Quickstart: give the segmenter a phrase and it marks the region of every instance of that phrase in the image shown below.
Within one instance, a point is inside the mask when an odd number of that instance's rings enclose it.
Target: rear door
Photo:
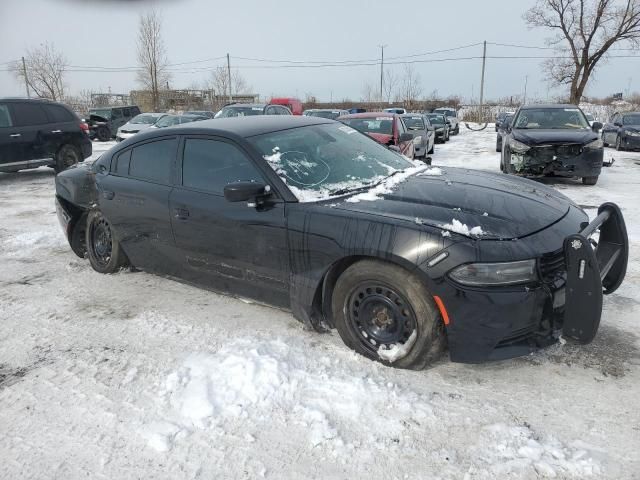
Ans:
[[[285,217],[285,203],[277,200],[264,207],[251,207],[243,202],[233,203],[226,200],[223,193],[225,185],[238,181],[254,181],[266,184],[262,173],[247,153],[239,145],[224,138],[205,136],[188,136],[183,139],[181,178],[171,194],[170,203],[174,236],[189,280],[238,295],[256,299],[271,304],[285,306],[289,304],[288,282],[289,269]]]
[[[44,141],[43,134],[49,121],[41,103],[39,102],[10,102],[8,104],[11,111],[11,115],[13,122],[13,126],[10,130],[10,137],[15,155],[16,161],[38,160],[52,157],[47,154],[44,148]]]
[[[171,263],[175,250],[169,210],[169,198],[175,173],[175,167],[178,142],[177,136],[169,136],[156,138],[136,144],[115,155],[111,163],[111,172],[107,175],[95,177],[99,192],[99,207],[111,224],[116,236],[133,265],[145,270],[169,274],[175,273]]]
[[[9,107],[6,103],[0,103],[0,167],[4,164],[14,161],[16,161],[17,153],[15,150],[16,142],[15,144],[12,130],[13,124]]]
[[[78,136],[82,133],[79,128],[79,119],[70,111],[61,105],[53,104],[42,104],[47,115],[49,122],[42,130],[43,142],[43,149],[48,156],[54,157],[57,152],[62,145],[67,144],[79,145]]]

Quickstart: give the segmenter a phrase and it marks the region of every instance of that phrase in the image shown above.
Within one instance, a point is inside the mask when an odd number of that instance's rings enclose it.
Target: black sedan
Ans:
[[[450,123],[447,119],[445,115],[436,113],[426,113],[425,116],[430,122],[434,126],[436,135],[436,141],[443,143],[447,142],[450,138]]]
[[[605,146],[614,145],[618,151],[640,149],[640,112],[630,112],[626,113],[617,113],[612,116],[609,123],[605,124],[602,130],[602,139]]]
[[[603,163],[603,143],[597,133],[603,126],[597,121],[590,125],[584,113],[576,105],[559,105],[534,105],[521,107],[516,113],[513,120],[502,136],[503,145],[500,168],[503,172],[531,177],[551,176],[580,177],[585,185],[596,185]]]
[[[502,138],[505,134],[510,126],[513,119],[514,115],[513,113],[506,113],[502,118],[499,125],[497,123],[496,132],[497,132],[496,139],[496,152],[502,152],[502,147],[503,143]]]
[[[261,116],[204,121],[141,133],[107,151],[93,166],[67,169],[56,177],[57,212],[72,249],[98,272],[111,273],[129,266],[291,310],[295,318],[320,332],[335,327],[348,346],[366,356],[400,368],[421,368],[435,361],[448,343],[451,360],[469,362],[516,356],[556,341],[561,333],[585,343],[593,339],[599,326],[603,293],[613,292],[622,282],[627,266],[628,242],[623,217],[615,204],[604,204],[591,225],[585,212],[557,191],[525,179],[449,167],[445,172],[404,158],[348,126],[333,121],[311,117]],[[598,247],[593,247],[589,236],[600,229]]]

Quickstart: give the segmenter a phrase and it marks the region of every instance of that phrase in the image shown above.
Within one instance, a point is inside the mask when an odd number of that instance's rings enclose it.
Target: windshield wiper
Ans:
[[[344,195],[350,193],[355,193],[360,191],[367,190],[376,186],[381,182],[375,183],[370,183],[357,187],[348,188],[344,188],[332,191],[330,193],[331,196]]]

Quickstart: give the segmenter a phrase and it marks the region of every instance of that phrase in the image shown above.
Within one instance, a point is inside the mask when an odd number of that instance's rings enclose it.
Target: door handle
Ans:
[[[16,138],[21,137],[21,134],[17,133],[18,134],[11,134],[10,137],[12,138]]]
[[[176,208],[174,209],[175,213],[175,217],[181,219],[187,219],[189,216],[189,210],[184,208]]]
[[[106,191],[106,189],[103,193],[104,198],[108,200],[112,200],[115,196],[115,192],[111,191]]]
[[[52,133],[62,133],[62,130],[54,130],[52,131],[50,132]]]

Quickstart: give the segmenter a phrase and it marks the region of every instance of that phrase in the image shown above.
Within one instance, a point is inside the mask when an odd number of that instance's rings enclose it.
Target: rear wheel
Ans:
[[[601,137],[603,144],[604,147],[608,147],[609,145],[606,141],[606,136],[604,132],[602,132]]]
[[[582,183],[585,185],[594,185],[597,183],[599,176],[589,176],[587,177],[582,177]]]
[[[122,250],[118,241],[114,238],[112,229],[109,223],[100,211],[93,211],[88,214],[86,232],[86,243],[87,255],[93,269],[100,273],[114,273],[128,264],[127,258]]]
[[[78,163],[81,159],[81,155],[79,150],[76,146],[69,144],[64,144],[58,151],[56,155],[54,168],[57,173],[62,171],[69,167]]]
[[[332,302],[332,313],[337,330],[346,345],[364,356],[398,368],[421,369],[436,360],[445,348],[446,338],[443,322],[430,294],[419,279],[398,266],[375,260],[364,260],[351,265],[339,278],[335,287]]]

